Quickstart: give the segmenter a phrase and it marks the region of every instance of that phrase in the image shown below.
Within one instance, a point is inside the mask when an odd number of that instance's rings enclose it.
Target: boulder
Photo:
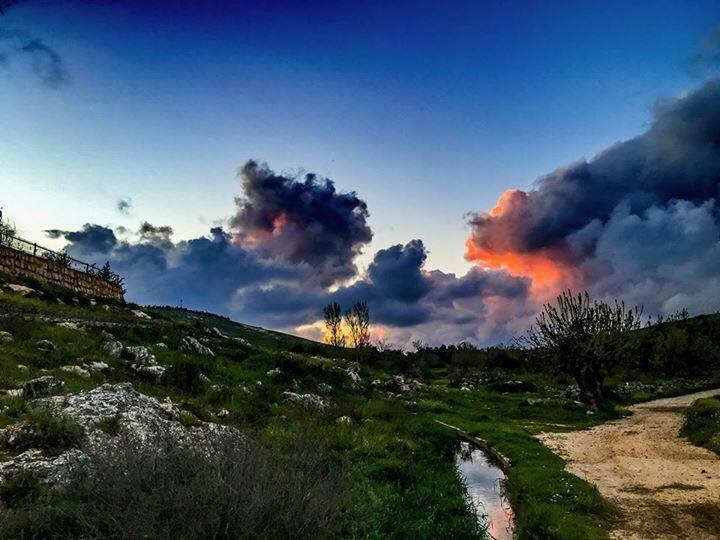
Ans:
[[[101,350],[106,353],[112,357],[119,358],[123,352],[124,348],[123,344],[117,340],[111,339],[102,344]]]
[[[275,377],[283,375],[283,371],[279,368],[275,368],[266,372],[267,377]]]
[[[46,375],[38,378],[27,381],[24,383],[22,388],[25,394],[32,397],[56,395],[61,392],[64,386],[64,382],[50,375]]]
[[[163,342],[159,342],[155,344],[155,348],[160,349],[167,350],[168,348],[168,346]]]
[[[215,356],[212,350],[208,347],[199,342],[198,340],[191,336],[186,336],[183,340],[182,347],[184,351],[205,356]]]
[[[213,327],[210,331],[213,336],[223,339],[228,339],[228,337],[221,332],[217,327]]]
[[[311,408],[323,409],[329,407],[329,404],[327,400],[315,394],[300,394],[288,391],[287,391],[282,393],[286,401],[294,403]]]
[[[143,346],[133,346],[124,348],[126,356],[134,363],[141,365],[157,365],[156,357],[151,353],[147,347]]]
[[[107,363],[100,361],[94,361],[89,364],[88,369],[91,371],[102,371],[106,370],[110,367]]]
[[[131,310],[131,313],[137,317],[137,318],[146,319],[152,319],[152,317],[151,317],[144,312],[140,310]]]
[[[11,292],[22,296],[26,296],[35,294],[39,294],[36,290],[26,286],[18,284],[5,284],[5,289]]]
[[[138,448],[161,452],[177,448],[184,448],[199,454],[210,455],[227,444],[245,444],[248,440],[237,429],[227,426],[199,421],[193,427],[186,427],[179,420],[179,411],[137,391],[128,382],[114,385],[106,384],[91,390],[65,396],[39,400],[43,404],[49,406],[68,416],[82,427],[85,434],[79,446],[54,457],[45,456],[42,452],[33,449],[0,464],[0,481],[9,474],[22,469],[33,469],[40,473],[49,484],[62,484],[72,466],[89,462],[88,456],[102,453],[112,445],[128,443]],[[101,421],[109,417],[118,418],[120,429],[117,435],[105,433],[101,427]],[[0,430],[0,440],[6,431],[19,430],[17,425]]]
[[[43,352],[50,352],[54,351],[56,347],[55,347],[54,343],[48,340],[41,340],[35,343],[35,345],[37,349]]]
[[[1,331],[0,334],[0,343],[9,343],[14,341],[14,339],[13,335],[9,332],[5,331]]]

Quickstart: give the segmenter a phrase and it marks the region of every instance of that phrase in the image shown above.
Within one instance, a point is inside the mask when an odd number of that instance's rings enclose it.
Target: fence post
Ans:
[[[34,243],[34,247],[33,254],[35,257],[37,254],[37,243]]]

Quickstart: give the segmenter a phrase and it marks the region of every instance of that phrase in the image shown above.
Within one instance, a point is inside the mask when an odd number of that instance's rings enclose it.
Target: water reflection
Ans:
[[[488,533],[496,540],[511,540],[514,536],[514,514],[504,494],[503,485],[506,476],[499,468],[489,461],[484,452],[466,442],[461,442],[460,452],[456,456],[456,464],[459,472],[467,487],[469,502],[474,510],[480,522],[487,525]]]

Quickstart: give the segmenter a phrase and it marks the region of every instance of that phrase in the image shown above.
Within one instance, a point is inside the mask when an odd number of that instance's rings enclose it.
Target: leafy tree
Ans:
[[[329,344],[339,347],[344,347],[346,342],[346,337],[342,329],[342,314],[341,307],[337,302],[332,302],[324,307],[324,319],[326,330],[326,339]]]
[[[561,370],[572,376],[579,386],[582,400],[591,405],[602,406],[606,401],[603,389],[603,383],[611,368],[619,364],[630,345],[630,333],[641,326],[642,308],[627,308],[623,302],[616,301],[612,304],[601,301],[592,301],[587,291],[576,295],[568,290],[557,297],[555,304],[546,303],[527,336],[529,343],[540,352],[554,359]]]
[[[350,333],[350,340],[354,349],[362,349],[368,346],[370,342],[370,316],[368,307],[366,302],[362,301],[358,301],[345,314],[344,319]]]

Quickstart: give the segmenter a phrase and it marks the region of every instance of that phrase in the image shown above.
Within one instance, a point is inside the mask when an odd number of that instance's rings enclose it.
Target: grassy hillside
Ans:
[[[467,508],[453,459],[459,443],[456,434],[436,422],[441,419],[487,441],[512,461],[506,487],[515,511],[519,538],[604,539],[612,511],[592,486],[565,471],[563,461],[536,441],[533,435],[544,430],[584,428],[622,413],[589,411],[566,392],[571,380],[534,364],[518,351],[499,349],[483,351],[461,348],[426,349],[413,353],[367,351],[355,359],[355,353],[237,323],[221,317],[171,308],[146,308],[149,319],[133,314],[132,307],[70,298],[58,303],[57,291],[43,290],[26,297],[0,292],[0,331],[9,332],[13,338],[0,344],[0,428],[18,423],[38,426],[32,397],[12,395],[27,381],[48,374],[64,382],[63,393],[76,393],[106,383],[131,382],[138,391],[181,407],[185,426],[205,421],[237,427],[268,453],[271,470],[298,470],[312,484],[330,486],[323,490],[285,494],[289,507],[273,512],[289,516],[281,525],[260,520],[243,531],[225,531],[228,539],[248,536],[298,537],[298,530],[312,530],[312,537],[375,538],[484,538],[484,531]],[[88,523],[106,523],[104,533],[122,536],[99,495],[76,489],[59,493],[22,478],[0,493],[0,537],[90,536]],[[157,376],[132,369],[128,358],[111,356],[103,349],[108,340],[119,340],[125,347],[146,346],[164,372]],[[181,520],[160,512],[148,516],[142,530],[147,537],[166,537]],[[646,393],[689,390],[709,383],[706,373],[701,380],[687,379],[667,389],[642,390]],[[395,375],[419,382],[408,391],[391,390],[380,385]],[[187,350],[183,343],[189,335],[213,351],[214,357]],[[320,507],[331,513],[302,529],[295,516],[316,516]],[[629,366],[614,375],[613,384],[628,379]],[[17,449],[0,448],[2,460],[14,458]],[[51,340],[54,350],[39,350],[39,340]],[[109,365],[97,372],[86,368],[98,361]],[[203,500],[202,482],[191,500]],[[65,428],[50,427],[42,433],[52,433]],[[309,402],[291,395],[314,396]],[[337,480],[327,484],[329,470]],[[352,360],[358,360],[356,381]],[[218,327],[225,338],[211,330]],[[316,397],[323,405],[312,405]]]

